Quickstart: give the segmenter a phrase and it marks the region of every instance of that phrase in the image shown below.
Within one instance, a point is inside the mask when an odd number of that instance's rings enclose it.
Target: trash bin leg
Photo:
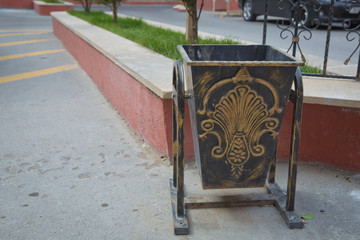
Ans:
[[[292,127],[292,136],[290,148],[290,156],[288,178],[287,194],[285,195],[275,181],[275,159],[273,159],[272,164],[270,170],[269,178],[269,182],[267,187],[270,193],[274,195],[276,200],[274,204],[277,208],[283,218],[290,229],[302,229],[304,226],[304,222],[298,214],[294,211],[295,197],[296,186],[297,168],[298,157],[299,147],[299,143],[301,119],[302,107],[303,93],[301,73],[298,67],[295,79],[295,91],[291,92],[289,100],[294,103],[294,107]]]
[[[268,180],[269,183],[273,183],[275,182],[276,166],[276,159],[277,153],[276,155],[276,151],[275,149],[275,153],[270,166],[270,170]]]
[[[286,207],[286,211],[293,211],[295,202],[296,181],[297,175],[297,167],[299,148],[299,144],[301,124],[302,105],[303,99],[303,89],[300,70],[298,67],[296,74],[294,84],[295,82],[295,97],[293,113],[292,132],[291,139],[290,156],[288,178],[287,196]]]
[[[185,105],[183,80],[182,63],[180,60],[175,62],[173,77],[173,82],[175,89],[173,99],[173,157],[174,163],[173,168],[173,179],[170,180],[171,198],[172,202],[174,225],[174,233],[177,235],[183,235],[188,234],[189,230],[187,218],[185,214],[184,191],[184,133],[183,129],[184,121],[184,109]]]
[[[286,207],[287,197],[283,192],[276,182],[274,183],[270,183],[266,186],[271,195],[274,196],[275,202],[274,200],[274,205],[278,210],[283,218],[285,222],[290,229],[302,229],[304,226],[304,222],[301,217],[297,212],[293,211],[287,211]]]

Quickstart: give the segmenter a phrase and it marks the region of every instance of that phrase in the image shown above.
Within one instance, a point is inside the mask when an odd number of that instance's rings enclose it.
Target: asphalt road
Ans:
[[[0,17],[0,84],[10,82],[29,79],[38,81],[49,75],[57,73],[64,73],[66,77],[67,71],[79,68],[77,64],[65,50],[61,43],[55,37],[52,32],[51,18],[47,17],[39,18],[33,11],[15,10],[1,10]],[[30,21],[32,23],[31,27],[25,24]],[[29,81],[29,85],[35,81]],[[38,89],[40,93],[43,89]]]
[[[258,20],[254,22],[245,22],[242,17],[238,16],[230,17],[222,17],[218,14],[214,17],[211,12],[203,11],[200,18],[199,25],[199,31],[206,32],[258,43],[262,43],[263,22],[260,15]],[[170,24],[183,27],[185,26],[185,13],[173,10],[171,6],[144,6],[122,5],[117,12],[127,15]],[[350,43],[346,39],[347,32],[340,28],[340,25],[335,24],[331,36],[329,58],[337,61],[344,62],[351,54],[355,49],[358,44],[357,38]],[[324,56],[327,30],[327,26],[322,26],[310,33],[302,32],[300,39],[300,46],[305,55],[309,54],[321,57]],[[268,29],[267,44],[280,48],[288,49],[291,43],[292,36],[288,35],[287,39],[284,40],[280,38],[281,31],[276,24],[276,20],[272,19],[268,25]],[[355,54],[349,64],[357,64],[358,60],[358,54]],[[108,8],[100,6],[93,6],[93,10],[98,8],[108,10]],[[305,38],[311,37],[310,40],[303,39]]]

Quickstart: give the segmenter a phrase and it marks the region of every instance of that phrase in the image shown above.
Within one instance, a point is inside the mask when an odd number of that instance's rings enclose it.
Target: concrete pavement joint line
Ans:
[[[35,31],[37,32],[33,32],[19,33],[12,33],[4,34],[0,34],[0,37],[18,36],[29,35],[38,35],[52,32],[50,31]]]
[[[10,55],[4,56],[0,56],[0,61],[13,59],[20,58],[24,57],[33,56],[41,55],[54,53],[63,52],[66,50],[64,49],[56,49],[54,50],[49,50],[33,52],[21,54]]]
[[[78,68],[78,65],[76,64],[72,64],[74,65],[65,65],[57,67],[40,70],[36,71],[18,74],[2,77],[0,77],[0,84],[4,83],[9,82],[26,79],[29,78],[41,76],[55,73],[65,71],[74,69]]]
[[[36,43],[40,42],[51,41],[55,39],[53,38],[49,39],[38,39],[34,40],[22,41],[14,42],[0,43],[0,47],[10,46],[19,45],[32,43]]]

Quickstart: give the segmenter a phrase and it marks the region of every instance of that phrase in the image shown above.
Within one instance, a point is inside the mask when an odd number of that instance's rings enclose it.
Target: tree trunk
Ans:
[[[186,32],[185,37],[186,35],[186,40],[191,40],[192,38],[192,32],[191,30],[192,22],[190,14],[187,11],[186,13]]]
[[[193,33],[192,36],[193,34],[192,44],[196,44],[196,42],[198,38],[198,21],[196,8],[195,7],[195,11],[193,15],[192,16],[192,29]]]
[[[196,44],[196,41],[198,37],[198,23],[196,6],[194,7],[189,8],[186,14],[186,40],[190,40],[191,44]]]
[[[91,0],[82,0],[86,3],[84,3],[85,5],[84,10],[85,8],[85,12],[90,12],[91,8]]]
[[[113,15],[114,23],[117,23],[118,22],[117,13],[117,0],[112,0],[112,7]]]

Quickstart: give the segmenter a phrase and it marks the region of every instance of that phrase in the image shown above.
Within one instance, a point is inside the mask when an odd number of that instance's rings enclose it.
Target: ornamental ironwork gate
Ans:
[[[291,42],[287,52],[292,51],[292,56],[296,57],[296,53],[298,50],[303,61],[306,62],[306,60],[300,45],[300,39],[309,40],[312,38],[312,30],[317,29],[320,25],[319,19],[315,18],[308,24],[304,25],[304,11],[307,10],[309,15],[309,9],[313,13],[317,13],[322,11],[322,4],[317,0],[303,0],[299,1],[293,0],[280,0],[277,7],[281,10],[287,7],[291,13],[288,26],[286,25],[284,20],[278,20],[277,25],[281,30],[280,36],[282,39],[286,39],[291,35]],[[354,42],[358,41],[358,43],[353,51],[349,53],[349,57],[343,60],[346,66],[352,58],[356,58],[356,54],[358,54],[357,69],[356,75],[354,76],[332,75],[327,73],[328,59],[330,48],[330,43],[334,12],[334,6],[335,0],[331,0],[330,5],[328,10],[327,8],[323,11],[329,11],[327,32],[322,73],[320,74],[313,74],[303,73],[303,75],[319,76],[337,78],[354,79],[360,82],[360,24],[357,22],[360,22],[360,0],[350,0],[344,3],[344,7],[350,12],[357,11],[358,19],[345,19],[342,23],[342,27],[346,32],[345,38],[347,42]],[[266,44],[268,18],[269,0],[265,0],[265,9],[263,33],[263,39],[261,43]]]

